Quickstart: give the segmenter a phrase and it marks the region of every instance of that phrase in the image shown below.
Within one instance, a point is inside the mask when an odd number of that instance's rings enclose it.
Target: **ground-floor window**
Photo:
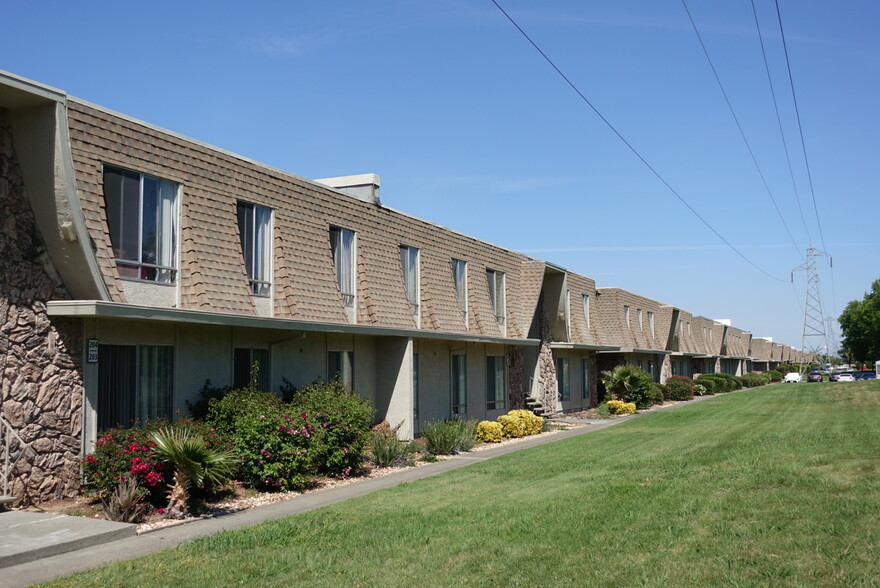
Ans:
[[[589,372],[590,372],[589,362],[589,358],[582,358],[582,399],[589,400],[590,398]]]
[[[466,414],[466,355],[452,355],[451,367],[452,371],[451,390],[451,399],[452,415]]]
[[[244,388],[252,385],[262,391],[270,391],[270,366],[269,351],[264,349],[235,348],[234,353],[233,388]]]
[[[569,359],[565,357],[556,357],[556,363],[558,394],[560,400],[565,401],[570,400],[570,386],[569,363]]]
[[[354,355],[353,351],[328,351],[328,379],[331,380],[338,377],[345,387],[352,391],[354,384]]]
[[[117,426],[128,427],[137,422],[143,422],[149,419],[172,417],[174,372],[174,347],[168,346],[99,345],[97,422],[98,430],[103,431]]]
[[[506,388],[505,357],[501,356],[487,356],[487,410],[503,410],[506,406]]]

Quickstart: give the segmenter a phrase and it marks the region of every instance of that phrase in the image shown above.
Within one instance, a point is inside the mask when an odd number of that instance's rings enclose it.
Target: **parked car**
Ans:
[[[831,372],[829,375],[829,381],[834,382],[838,381],[839,375],[840,377],[840,372]]]
[[[801,375],[797,372],[789,372],[784,376],[783,383],[801,383]]]
[[[856,379],[861,380],[871,380],[876,379],[876,373],[871,371],[864,371],[862,372],[857,372],[857,376]],[[854,377],[856,374],[854,372]]]
[[[823,382],[823,376],[819,370],[813,370],[808,374],[807,381],[810,382]]]
[[[858,371],[854,371],[852,374],[855,381],[856,380],[857,381],[862,379],[862,373]]]
[[[855,379],[852,373],[842,373],[838,376],[838,380],[836,381],[843,382],[851,382],[855,381]]]

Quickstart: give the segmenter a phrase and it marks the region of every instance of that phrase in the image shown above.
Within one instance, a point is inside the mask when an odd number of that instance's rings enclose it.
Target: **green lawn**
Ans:
[[[878,586],[880,574],[880,380],[867,382],[778,385],[722,396],[679,409],[648,415],[609,429],[553,443],[287,519],[209,537],[164,553],[59,580],[57,586],[292,586],[296,585],[425,586],[459,585],[524,586]]]

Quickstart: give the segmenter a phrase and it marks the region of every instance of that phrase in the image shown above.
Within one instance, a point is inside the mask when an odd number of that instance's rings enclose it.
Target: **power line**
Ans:
[[[496,0],[491,0],[499,10],[544,59],[581,99],[626,146],[676,197],[683,204],[713,233],[734,252],[753,267],[770,278],[782,282],[786,281],[769,273],[754,263],[727,240],[686,201],[640,153],[599,111],[576,86],[518,24],[500,5]]]
[[[815,194],[803,132],[796,95],[787,47],[786,43],[778,0],[775,0],[776,11],[779,24],[779,28],[783,46],[788,75],[796,116],[808,180],[818,228],[823,248],[823,250],[827,249],[825,243],[817,207]]]
[[[769,86],[774,106],[775,113],[791,180],[796,200],[802,221],[808,240],[811,240],[799,194],[788,147],[784,132],[772,78],[770,71],[765,47],[754,0],[751,0],[752,10],[758,35]]]
[[[796,251],[800,254],[800,250],[786,222],[772,193],[764,175],[734,109],[727,93],[711,58],[693,17],[687,5],[686,0],[682,0],[682,4],[691,24],[721,92],[737,127],[757,172],[776,211],[778,216]]]

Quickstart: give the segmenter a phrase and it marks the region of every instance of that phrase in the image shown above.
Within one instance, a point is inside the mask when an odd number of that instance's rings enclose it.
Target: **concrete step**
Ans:
[[[17,499],[17,497],[6,495],[0,495],[0,506],[7,504],[14,503]]]
[[[0,512],[0,568],[12,566],[67,552],[110,542],[135,535],[136,525],[90,518],[46,513],[19,511]]]

